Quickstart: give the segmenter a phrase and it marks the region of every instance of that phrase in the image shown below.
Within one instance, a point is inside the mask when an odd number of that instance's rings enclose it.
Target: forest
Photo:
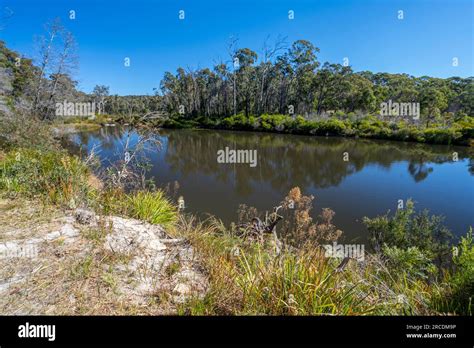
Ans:
[[[421,145],[370,142],[357,137],[450,144],[473,145],[474,127],[474,100],[473,77],[436,78],[374,72],[354,72],[348,64],[320,63],[318,46],[301,39],[289,45],[280,37],[274,44],[265,43],[261,53],[239,46],[236,39],[229,40],[226,59],[207,69],[177,68],[176,73],[166,72],[151,95],[112,95],[108,85],[97,84],[90,93],[81,91],[74,76],[78,67],[77,46],[73,35],[55,20],[37,40],[37,56],[28,58],[0,43],[0,238],[18,247],[17,235],[30,242],[45,241],[36,261],[12,262],[10,258],[0,259],[0,280],[18,278],[23,287],[5,288],[9,294],[0,298],[1,313],[16,314],[206,315],[471,315],[474,280],[474,241],[471,227],[456,239],[443,222],[443,217],[415,208],[415,202],[407,197],[405,207],[384,215],[359,217],[369,233],[364,264],[349,256],[341,260],[323,254],[323,246],[338,241],[342,234],[334,222],[335,211],[321,205],[321,214],[312,218],[314,196],[305,192],[311,187],[334,187],[369,163],[381,164],[382,169],[405,160],[410,182],[423,182],[434,170],[424,164],[463,161],[472,175],[472,149],[432,151]],[[270,134],[249,133],[247,138],[239,138],[228,132],[202,140],[197,132],[168,135],[167,166],[155,168],[160,171],[170,167],[180,174],[213,174],[208,192],[236,173],[214,158],[217,151],[209,151],[210,138],[221,148],[238,145],[247,148],[259,147],[258,171],[247,165],[248,177],[241,176],[235,181],[241,191],[250,191],[256,178],[265,179],[270,186],[291,185],[276,206],[268,205],[265,211],[239,203],[238,220],[227,227],[216,215],[204,220],[183,208],[177,195],[178,181],[159,187],[146,176],[153,165],[147,159],[147,143],[158,151],[165,142],[155,127],[184,128],[210,128],[329,136],[347,136],[355,139],[315,138],[312,149],[307,146],[308,138],[292,136],[292,143],[280,139],[268,140]],[[87,137],[79,126],[89,125],[97,133],[121,129],[120,122],[131,126],[123,138],[111,136],[101,144],[105,154],[117,143],[119,153],[105,165],[93,150],[72,152],[68,136]],[[57,115],[58,105],[94,103],[96,115],[89,118]],[[417,113],[399,116],[387,111],[387,105],[408,105]],[[195,181],[202,201],[211,196]],[[193,270],[189,283],[183,283],[182,277]],[[346,162],[341,155],[350,150],[351,160]],[[56,239],[58,228],[68,232]],[[303,170],[301,154],[309,169]],[[129,273],[128,265],[140,265]],[[191,245],[197,256],[189,257]],[[297,180],[302,189],[289,180]]]
[[[282,132],[301,134],[355,136],[437,143],[451,143],[469,145],[474,130],[474,89],[473,78],[450,77],[445,79],[426,76],[416,77],[411,75],[364,71],[356,72],[347,64],[321,63],[318,58],[320,49],[307,40],[298,40],[289,45],[284,38],[277,38],[273,44],[266,40],[260,53],[247,48],[239,48],[237,39],[230,38],[227,49],[227,60],[222,60],[212,67],[198,69],[178,67],[176,73],[166,72],[151,95],[133,95],[127,96],[111,95],[109,86],[96,85],[91,93],[79,92],[73,76],[77,66],[76,46],[73,36],[57,22],[50,25],[49,36],[43,37],[40,46],[39,58],[36,63],[9,49],[0,40],[0,65],[11,84],[3,92],[3,104],[29,109],[41,119],[54,120],[57,103],[93,101],[99,106],[98,114],[110,116],[117,121],[140,123],[150,119],[159,126],[172,128],[195,127]],[[414,105],[418,112],[414,115],[397,115],[386,108],[396,104]],[[54,35],[56,43],[48,44]]]
[[[321,64],[318,60],[319,49],[309,41],[298,40],[287,49],[283,49],[280,44],[270,49],[266,48],[260,61],[256,52],[248,48],[232,48],[229,62],[198,70],[178,68],[176,74],[166,73],[160,84],[160,91],[163,98],[163,105],[169,113],[180,113],[180,106],[184,107],[181,113],[189,117],[205,116],[211,118],[220,118],[242,113],[246,116],[268,114],[292,114],[307,117],[336,114],[334,116],[352,115],[379,114],[381,102],[420,102],[423,119],[427,124],[438,121],[449,122],[474,113],[474,96],[473,77],[463,78],[455,77],[444,79],[425,76],[415,77],[405,74],[373,73],[368,71],[354,72],[350,66],[328,63]]]

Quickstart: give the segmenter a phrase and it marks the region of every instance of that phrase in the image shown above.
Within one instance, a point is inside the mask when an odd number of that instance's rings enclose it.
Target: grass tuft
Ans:
[[[128,205],[129,212],[132,217],[143,220],[153,224],[159,224],[165,226],[169,226],[173,224],[177,221],[177,208],[167,199],[162,191],[148,192],[140,191],[138,192],[127,196],[129,204]]]

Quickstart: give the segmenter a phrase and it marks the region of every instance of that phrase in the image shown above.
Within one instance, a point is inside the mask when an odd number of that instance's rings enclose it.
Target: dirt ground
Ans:
[[[17,199],[0,199],[0,315],[45,314],[70,315],[175,314],[179,306],[192,297],[202,297],[208,288],[207,279],[191,246],[184,240],[170,238],[162,227],[137,220],[113,216],[99,216],[89,210],[82,209],[66,211],[44,205],[40,202]]]

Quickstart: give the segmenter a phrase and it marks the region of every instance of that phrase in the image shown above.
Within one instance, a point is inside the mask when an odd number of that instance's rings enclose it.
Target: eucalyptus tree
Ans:
[[[376,99],[372,87],[371,81],[362,76],[358,74],[351,73],[351,74],[347,76],[347,84],[346,95],[344,99],[344,105],[343,107],[346,111],[351,112],[358,110],[369,112],[375,111],[377,107],[376,104]]]
[[[311,86],[315,71],[319,65],[317,58],[317,53],[319,52],[319,48],[315,47],[312,43],[306,40],[297,40],[292,45],[288,52],[291,64],[295,73],[291,85],[294,85],[294,90],[293,99],[295,102],[299,113],[304,114],[311,111],[312,105],[313,92]]]
[[[34,97],[32,105],[32,109],[35,114],[40,107],[40,100],[42,93],[46,87],[45,84],[46,84],[45,77],[49,69],[54,56],[53,47],[55,40],[62,28],[62,26],[59,19],[55,19],[54,21],[46,25],[46,30],[47,34],[41,36],[37,39],[39,47],[39,70],[35,80],[35,88]]]
[[[49,115],[55,104],[59,100],[56,97],[56,93],[59,87],[61,87],[61,82],[65,83],[73,80],[69,78],[72,74],[74,69],[76,69],[78,64],[76,54],[77,46],[73,35],[62,26],[59,31],[59,36],[60,46],[53,72],[50,77],[51,83],[50,82],[49,98],[46,113]],[[65,90],[63,87],[62,94],[64,95]],[[63,96],[63,100],[67,99],[67,96]],[[72,84],[75,88],[75,83]],[[73,94],[71,92],[70,98]]]
[[[179,98],[179,94],[178,77],[174,75],[170,72],[165,72],[164,76],[160,83],[160,89],[162,93],[166,107],[168,113],[177,113],[178,111],[180,101]]]
[[[441,115],[441,111],[447,108],[448,104],[446,95],[440,90],[436,88],[436,87],[429,83],[427,86],[423,87],[420,93],[421,115],[424,119],[426,123],[426,127],[430,125],[430,122],[435,121],[440,119]]]
[[[39,37],[37,40],[39,47],[39,56],[38,60],[39,68],[36,72],[34,84],[34,95],[31,109],[33,113],[43,119],[52,118],[59,82],[68,80],[61,77],[65,76],[69,77],[77,65],[76,52],[77,47],[73,36],[61,23],[60,19],[56,18],[45,26],[46,34]]]
[[[247,117],[250,113],[251,103],[252,96],[254,96],[256,91],[256,76],[255,71],[254,64],[258,58],[257,53],[253,51],[248,48],[241,48],[236,51],[234,56],[237,60],[239,64],[236,75],[237,87],[240,92],[240,100],[243,106],[244,113]]]
[[[105,104],[107,96],[109,96],[109,92],[110,90],[109,86],[101,85],[96,85],[93,90],[92,94],[94,97],[95,101],[98,105],[98,114],[102,114],[105,110]]]
[[[269,36],[265,39],[262,50],[262,60],[257,70],[257,74],[259,77],[259,98],[255,108],[255,112],[258,116],[266,111],[265,107],[268,103],[267,99],[268,95],[269,89],[274,86],[271,79],[276,77],[275,71],[276,67],[273,63],[273,61],[278,54],[286,48],[286,37],[278,36],[274,44],[271,47],[268,42]],[[270,82],[268,78],[268,77],[270,77]]]
[[[373,73],[366,71],[356,73],[348,66],[326,63],[321,68],[317,56],[319,49],[307,40],[296,40],[288,49],[284,49],[284,40],[279,41],[271,48],[266,42],[260,60],[257,53],[248,48],[237,48],[237,39],[231,39],[228,48],[229,60],[217,63],[212,69],[206,68],[197,70],[178,68],[176,74],[166,72],[160,85],[163,104],[166,111],[177,114],[180,110],[180,106],[185,106],[184,113],[187,117],[207,116],[214,119],[227,117],[242,112],[247,116],[268,113],[294,113],[307,116],[315,113],[319,115],[339,111],[343,113],[373,113],[379,109],[381,102],[420,103],[424,119],[429,123],[441,116],[462,118],[464,114],[472,115],[474,108],[474,98],[472,78],[437,79],[428,77],[416,77],[405,74]]]
[[[232,79],[232,74],[225,63],[221,62],[214,67],[215,74],[219,79],[216,84],[218,111],[218,116],[229,116],[231,108],[229,99],[232,92],[230,86]],[[236,90],[233,87],[232,91]]]
[[[320,70],[315,75],[313,82],[313,87],[315,99],[315,105],[316,113],[319,115],[326,111],[343,110],[346,106],[345,101],[349,92],[351,82],[349,77],[352,73],[352,68],[344,66],[340,64],[331,64],[326,62]]]
[[[294,70],[291,64],[289,55],[286,53],[282,55],[277,57],[274,69],[275,73],[275,79],[278,80],[278,94],[277,98],[278,112],[282,114],[287,113],[289,104],[290,85],[294,75]]]
[[[198,115],[204,115],[208,117],[211,115],[211,105],[213,100],[212,95],[213,97],[215,79],[214,74],[210,69],[206,68],[197,71],[196,76],[196,81],[198,93]]]
[[[229,76],[232,83],[233,89],[232,87],[233,95],[233,114],[236,115],[237,113],[237,90],[236,71],[239,67],[240,63],[238,57],[236,56],[237,52],[237,46],[238,38],[232,37],[229,38],[228,49],[228,53],[230,57],[231,61],[230,63],[232,66],[232,74],[230,75]]]

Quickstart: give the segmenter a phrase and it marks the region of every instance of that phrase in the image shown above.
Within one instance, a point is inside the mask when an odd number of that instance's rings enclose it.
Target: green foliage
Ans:
[[[455,268],[450,271],[446,270],[444,276],[442,283],[434,290],[430,305],[435,309],[440,312],[462,315],[473,315],[474,281],[474,244],[472,230],[472,226],[469,232],[461,238],[457,247],[453,248],[453,256],[452,260]]]
[[[243,293],[244,302],[242,312],[248,314],[291,315],[334,314],[334,315],[367,314],[373,312],[374,308],[370,303],[360,301],[359,294],[357,286],[338,286],[345,276],[334,273],[334,266],[330,260],[322,258],[317,250],[311,251],[307,250],[296,253],[287,253],[274,257],[260,247],[253,250],[242,250],[236,261],[239,271],[235,281]]]
[[[127,196],[127,205],[126,209],[129,215],[135,218],[147,221],[153,224],[160,224],[164,226],[172,225],[177,219],[177,208],[167,199],[162,191],[148,192],[140,191],[135,193],[134,193]]]
[[[385,244],[381,250],[386,258],[388,266],[392,270],[392,274],[396,277],[402,275],[406,275],[410,277],[421,278],[427,278],[428,275],[436,273],[437,268],[425,254],[417,247],[410,247],[406,249],[402,249],[396,246],[389,247]]]
[[[462,133],[454,129],[432,128],[428,128],[424,130],[424,137],[425,141],[431,143],[446,144],[450,144],[455,142],[462,137]]]
[[[296,131],[301,134],[315,134],[317,131],[319,124],[315,121],[311,121],[307,120],[301,116],[297,116],[296,121]]]
[[[2,115],[0,112],[0,147],[7,149],[24,148],[33,148],[46,151],[53,151],[59,149],[59,144],[58,140],[54,138],[49,124],[40,121],[33,117],[27,115],[15,113],[10,116]]]
[[[380,252],[395,279],[426,279],[431,282],[430,307],[439,312],[472,315],[472,297],[474,293],[474,245],[472,233],[472,227],[466,236],[462,237],[457,247],[451,252],[450,243],[452,236],[449,230],[442,225],[442,218],[438,216],[429,216],[427,211],[415,214],[413,201],[408,200],[405,209],[398,210],[392,218],[387,214],[372,219],[364,218],[364,222],[372,235],[371,242],[376,251]],[[433,282],[433,279],[441,279],[441,281]]]
[[[101,209],[104,214],[117,214],[127,216],[146,221],[153,224],[160,224],[167,227],[172,226],[176,221],[178,217],[178,211],[176,206],[167,198],[163,192],[159,190],[155,191],[139,191],[126,194],[122,189],[108,189],[100,192],[94,201],[97,209]]]
[[[301,116],[294,117],[280,114],[264,114],[259,117],[253,116],[246,116],[242,113],[234,116],[229,116],[220,121],[201,116],[194,120],[179,118],[174,118],[165,122],[164,127],[171,128],[188,128],[200,126],[206,128],[217,128],[233,130],[248,130],[326,136],[324,135],[341,136],[357,136],[369,138],[422,142],[438,144],[457,144],[468,145],[474,136],[474,117],[465,117],[447,126],[432,124],[431,128],[420,127],[402,120],[389,122],[383,121],[372,115],[358,118],[352,113],[347,114],[335,113],[338,117],[334,116],[328,119],[307,119]]]
[[[254,125],[255,119],[254,117],[248,118],[243,114],[236,114],[238,115],[228,117],[223,120],[221,125],[225,128],[230,129],[249,130],[253,129]]]
[[[470,230],[460,241],[453,256],[453,261],[455,265],[455,270],[453,274],[448,276],[446,281],[450,284],[450,288],[444,297],[444,302],[447,306],[446,310],[466,315],[472,315],[473,310],[474,284],[474,240],[471,226]]]
[[[416,315],[437,314],[430,308],[433,292],[439,288],[437,284],[430,285],[424,277],[416,277],[419,264],[429,266],[429,262],[415,249],[403,255],[399,253],[392,259],[400,262],[387,268],[376,255],[366,255],[363,267],[351,260],[343,272],[335,271],[341,260],[325,257],[324,251],[316,245],[309,243],[298,249],[285,249],[276,254],[270,237],[262,243],[248,243],[223,230],[220,223],[189,222],[183,217],[177,227],[178,236],[188,239],[195,249],[202,256],[203,264],[209,276],[209,290],[204,298],[194,298],[182,305],[179,312],[195,315],[322,315]],[[401,263],[413,265],[411,270],[398,273],[396,266],[403,267]]]
[[[186,117],[193,119],[204,116],[204,120],[210,118],[216,122],[199,122],[203,127],[317,135],[357,136],[361,137],[446,144],[469,145],[473,138],[474,128],[471,120],[461,123],[457,121],[473,115],[474,103],[472,77],[442,79],[423,76],[419,78],[405,74],[354,72],[351,67],[338,64],[325,63],[321,68],[317,56],[319,49],[306,40],[297,40],[287,50],[274,58],[274,62],[258,62],[256,53],[248,48],[235,48],[235,56],[240,59],[241,67],[234,69],[224,64],[191,72],[179,67],[176,74],[166,73],[161,83],[164,106],[170,114],[176,113],[181,106],[186,106]],[[400,103],[415,102],[420,104],[420,120],[403,117],[384,121],[379,115],[381,104],[389,102]],[[291,110],[292,116],[284,115]],[[238,115],[229,116],[232,112]]]
[[[176,113],[181,106],[185,106],[186,117],[194,118],[198,115],[219,119],[228,118],[231,113],[258,116],[273,114],[285,114],[291,108],[294,114],[307,117],[333,115],[340,119],[347,119],[352,123],[356,122],[358,114],[378,113],[381,104],[390,101],[398,103],[416,102],[420,104],[421,120],[425,127],[430,127],[433,123],[442,121],[447,122],[454,117],[460,118],[466,115],[473,116],[474,104],[472,77],[443,79],[424,76],[416,77],[405,74],[354,72],[350,66],[326,63],[321,66],[318,57],[319,49],[307,40],[297,40],[286,50],[278,50],[278,54],[271,61],[259,59],[256,53],[249,48],[233,47],[232,60],[236,57],[239,61],[238,69],[228,64],[220,63],[213,67],[207,67],[194,71],[187,71],[181,67],[177,69],[176,73],[166,72],[160,84],[164,108],[170,113]],[[281,131],[279,119],[269,118],[262,125],[261,130],[269,131],[277,127],[276,131]],[[385,130],[371,129],[370,134],[374,136],[387,136]],[[232,123],[230,119],[227,127],[234,126],[239,121]],[[246,122],[239,122],[244,126]]]
[[[263,130],[268,131],[284,132],[290,130],[293,120],[290,116],[284,115],[271,115],[265,114],[260,117],[260,119]]]
[[[5,68],[12,72],[12,79],[11,83],[12,87],[11,94],[12,96],[16,97],[20,96],[26,92],[27,87],[31,84],[39,70],[36,66],[33,65],[32,60],[21,56],[20,54],[11,50],[6,47],[4,42],[0,40],[0,67]],[[17,59],[21,57],[21,65],[17,65]]]
[[[474,139],[474,117],[464,116],[456,121],[453,125],[454,129],[462,134],[462,138],[461,139],[465,140],[465,141]]]
[[[380,253],[366,254],[362,264],[351,259],[342,271],[338,269],[342,259],[327,257],[320,244],[308,242],[292,248],[284,242],[282,248],[277,251],[274,237],[269,235],[253,242],[226,229],[221,222],[212,219],[202,222],[190,217],[182,216],[175,230],[179,237],[186,238],[202,257],[203,265],[209,276],[209,290],[204,298],[194,298],[180,307],[180,313],[207,315],[213,314],[260,315],[428,315],[444,313],[468,313],[469,307],[467,299],[458,296],[472,293],[473,251],[472,233],[459,244],[460,253],[456,258],[457,273],[449,273],[447,268],[442,269],[449,279],[439,281],[438,269],[432,259],[432,248],[421,243],[422,236],[418,235],[414,239],[419,246],[394,245],[384,244]],[[419,220],[410,201],[407,210],[390,223],[394,232],[392,243],[400,243],[406,236],[403,227],[414,233],[427,223],[427,230],[437,225],[437,219]],[[312,228],[305,225],[302,231],[308,234]],[[287,197],[298,196],[293,189]],[[373,221],[382,221],[382,226],[388,222],[381,218]],[[300,219],[295,225],[304,225]],[[295,214],[301,216],[308,214]]]
[[[364,217],[363,222],[367,227],[370,234],[370,241],[373,248],[377,251],[381,251],[384,245],[391,247],[395,246],[405,250],[415,247],[431,260],[435,260],[439,263],[446,261],[446,256],[449,251],[449,243],[452,238],[452,234],[442,223],[444,218],[434,215],[430,216],[427,210],[420,212],[415,212],[413,200],[408,200],[404,209],[398,209],[393,216],[385,215],[373,218]]]
[[[198,124],[196,121],[182,118],[183,117],[174,117],[176,118],[171,118],[165,121],[162,127],[174,129],[178,129],[193,128],[198,126]]]
[[[333,118],[329,119],[321,122],[318,127],[318,130],[320,134],[324,134],[328,133],[331,135],[344,135],[347,127],[346,125],[343,121]]]
[[[38,196],[42,196],[52,203],[57,204],[64,204],[70,206],[74,206],[83,200],[87,198],[89,189],[87,184],[87,180],[89,172],[87,166],[84,165],[80,159],[74,156],[70,156],[62,152],[58,152],[24,149],[19,149],[16,151],[11,151],[4,159],[0,161],[0,189],[11,194],[20,194],[29,197]]]

